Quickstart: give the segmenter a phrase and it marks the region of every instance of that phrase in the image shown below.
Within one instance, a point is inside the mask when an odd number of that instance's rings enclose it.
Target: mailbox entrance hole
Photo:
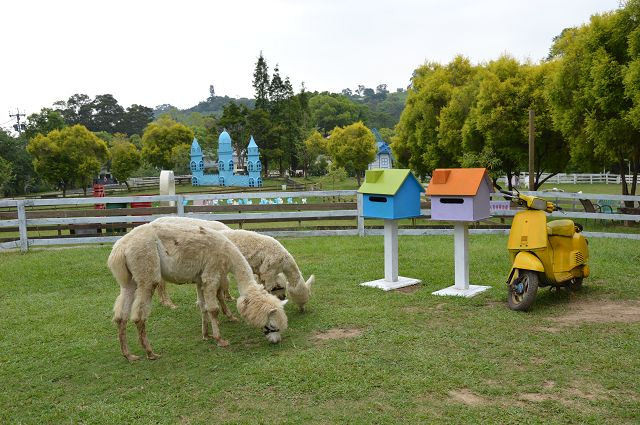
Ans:
[[[387,202],[387,198],[386,197],[376,196],[370,196],[369,200],[372,202],[380,202],[385,203]]]
[[[441,203],[446,204],[462,204],[464,203],[464,199],[460,198],[441,198],[440,201]]]

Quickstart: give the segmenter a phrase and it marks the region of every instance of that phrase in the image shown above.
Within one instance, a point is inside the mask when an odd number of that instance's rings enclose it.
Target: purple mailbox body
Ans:
[[[427,188],[426,194],[431,197],[431,216],[432,220],[463,221],[469,222],[485,219],[490,216],[490,194],[493,190],[486,169],[482,168],[472,168],[470,169],[438,169],[434,170],[432,179]]]

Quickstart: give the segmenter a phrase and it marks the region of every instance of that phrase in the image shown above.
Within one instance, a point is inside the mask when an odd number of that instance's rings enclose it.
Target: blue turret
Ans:
[[[249,186],[251,187],[255,186],[260,188],[262,186],[261,173],[261,163],[259,157],[259,150],[257,145],[252,135],[248,147],[248,151],[247,168],[249,176]]]
[[[190,157],[191,157],[190,164],[190,168],[192,175],[192,185],[199,185],[204,172],[204,164],[202,151],[200,146],[196,138],[194,138],[191,146]]]

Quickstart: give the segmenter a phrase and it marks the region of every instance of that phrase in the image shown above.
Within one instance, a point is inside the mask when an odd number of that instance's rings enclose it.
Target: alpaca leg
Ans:
[[[229,342],[221,338],[221,336],[218,324],[218,319],[219,307],[217,298],[218,290],[218,279],[205,283],[203,289],[203,293],[205,301],[205,306],[212,328],[212,337],[217,341],[217,345],[221,347],[229,346]]]
[[[154,360],[160,357],[160,355],[153,352],[153,351],[147,338],[146,331],[146,320],[141,320],[136,323],[138,330],[140,342],[144,349],[146,353],[149,360]]]
[[[228,317],[232,321],[239,321],[232,313],[227,306],[225,300],[227,294],[230,298],[228,287],[229,289],[229,283],[226,275],[223,275],[221,279],[220,286],[217,292],[217,298],[220,305],[222,309],[224,315]]]
[[[209,324],[208,315],[206,311],[203,291],[201,285],[197,283],[196,287],[197,291],[197,304],[201,312],[202,339],[207,340],[211,338],[211,336],[209,333]]]
[[[118,337],[122,354],[130,362],[138,360],[141,357],[131,354],[127,341],[126,332],[126,325],[129,318],[136,286],[135,282],[130,275],[125,276],[123,275],[119,282],[121,287],[119,296],[117,298],[114,305],[114,315],[113,320],[118,326]]]
[[[162,281],[161,282],[157,288],[157,292],[160,299],[160,303],[163,305],[172,309],[176,309],[177,307],[172,301],[168,295],[166,282]]]
[[[225,301],[234,301],[235,299],[236,298],[232,297],[229,291],[229,283],[228,276],[224,275],[222,279],[220,284],[223,289],[224,297]]]
[[[132,308],[132,319],[138,328],[139,340],[146,352],[148,359],[153,360],[159,357],[152,349],[147,338],[145,324],[149,315],[153,291],[159,282],[155,284],[149,283],[143,284],[139,283],[138,287],[135,292],[135,297]]]

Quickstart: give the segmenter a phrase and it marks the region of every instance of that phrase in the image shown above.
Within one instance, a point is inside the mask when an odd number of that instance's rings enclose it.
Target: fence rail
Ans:
[[[18,231],[19,238],[12,241],[0,242],[0,249],[20,249],[25,252],[29,246],[40,246],[113,242],[122,236],[95,234],[96,229],[115,227],[125,228],[151,221],[160,216],[173,215],[241,223],[323,220],[355,220],[355,226],[351,229],[284,230],[265,229],[264,233],[276,236],[373,235],[382,234],[382,229],[365,228],[365,220],[362,216],[362,197],[354,190],[336,190],[329,191],[230,193],[198,194],[56,199],[6,199],[0,201],[0,231]],[[640,196],[632,196],[554,192],[525,192],[553,199],[570,201],[580,199],[640,202]],[[264,205],[184,205],[190,202],[258,199],[262,198],[302,198],[315,202],[307,203]],[[591,213],[579,211],[553,212],[551,217],[564,218],[581,218],[640,222],[640,214],[602,213]],[[166,205],[152,208],[120,208],[112,210],[42,210],[41,207],[65,207],[92,206],[96,204],[125,203],[131,202],[154,202]],[[70,229],[93,226],[94,232],[83,237],[64,235],[57,237],[28,238],[28,229],[57,229],[60,236],[60,226]],[[400,229],[400,235],[427,235],[450,234],[452,229]],[[640,239],[640,234],[591,232],[584,232],[588,236]],[[497,209],[492,212],[493,217],[511,217],[517,212],[512,209]],[[505,234],[509,229],[471,229],[471,233],[484,233]],[[424,219],[430,217],[429,204],[423,204],[422,215]],[[493,193],[491,199],[500,201],[505,199],[498,193]],[[169,202],[174,202],[174,207],[167,206]]]

